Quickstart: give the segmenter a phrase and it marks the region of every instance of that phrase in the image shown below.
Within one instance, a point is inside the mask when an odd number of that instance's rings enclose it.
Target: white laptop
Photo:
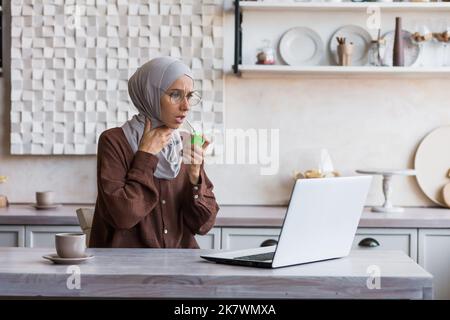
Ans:
[[[277,245],[257,248],[202,255],[202,258],[219,263],[233,264],[267,268],[276,268],[343,257],[347,256],[350,252],[372,179],[372,176],[351,176],[345,177],[306,179],[296,180],[291,196]]]

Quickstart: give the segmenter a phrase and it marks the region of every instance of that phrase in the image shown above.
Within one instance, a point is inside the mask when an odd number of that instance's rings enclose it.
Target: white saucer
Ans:
[[[54,254],[44,255],[43,258],[51,261],[55,263],[56,264],[64,264],[69,265],[82,263],[91,259],[95,256],[90,254],[86,254],[82,257],[78,258],[63,258],[59,257],[55,252]]]
[[[44,205],[32,204],[31,206],[38,210],[40,210],[53,209],[58,208],[62,206],[62,204],[58,204]]]

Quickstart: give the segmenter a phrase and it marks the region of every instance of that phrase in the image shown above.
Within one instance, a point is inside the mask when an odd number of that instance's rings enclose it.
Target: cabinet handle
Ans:
[[[269,246],[277,245],[278,241],[277,241],[273,239],[268,239],[264,241],[260,244],[260,247],[264,247]]]
[[[370,238],[365,238],[361,240],[358,245],[362,247],[376,247],[380,246],[380,244],[376,239]]]

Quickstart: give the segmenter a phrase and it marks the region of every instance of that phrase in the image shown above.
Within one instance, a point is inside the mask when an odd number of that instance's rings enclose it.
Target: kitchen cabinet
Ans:
[[[0,247],[23,247],[25,243],[25,228],[24,226],[16,225],[0,225]]]
[[[235,250],[251,248],[258,247],[262,245],[264,241],[269,240],[278,240],[279,235],[281,230],[280,228],[222,228],[222,249],[231,250]]]
[[[360,250],[400,250],[404,252],[414,260],[417,262],[417,229],[408,229],[374,228],[359,228],[356,233],[352,248]]]
[[[76,232],[83,232],[79,226],[65,225],[56,226],[54,225],[26,225],[0,225],[0,247],[29,247],[50,248],[54,248],[54,238],[57,233]],[[196,239],[201,249],[220,249],[221,239],[221,228],[213,228],[207,235],[197,235]]]
[[[25,234],[26,243],[26,247],[43,248],[54,248],[55,238],[56,233],[77,232],[83,232],[79,226],[50,226],[40,225],[38,226],[26,226],[25,228],[26,236]]]
[[[202,249],[216,249],[216,250],[220,249],[221,245],[221,228],[215,227],[210,230],[206,235],[196,235],[195,238],[201,250]]]
[[[419,248],[418,253],[419,259],[418,263],[426,270],[431,273],[434,277],[433,285],[434,289],[434,299],[450,299],[450,229],[421,229],[419,232]]]

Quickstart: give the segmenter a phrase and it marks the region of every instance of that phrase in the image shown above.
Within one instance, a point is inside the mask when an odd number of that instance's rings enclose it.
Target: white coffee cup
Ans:
[[[52,191],[43,191],[39,192],[36,192],[36,201],[37,205],[50,205],[54,203],[54,192]]]
[[[85,234],[81,233],[60,233],[55,235],[55,245],[58,256],[62,258],[80,258],[85,256],[86,244],[86,238]]]

